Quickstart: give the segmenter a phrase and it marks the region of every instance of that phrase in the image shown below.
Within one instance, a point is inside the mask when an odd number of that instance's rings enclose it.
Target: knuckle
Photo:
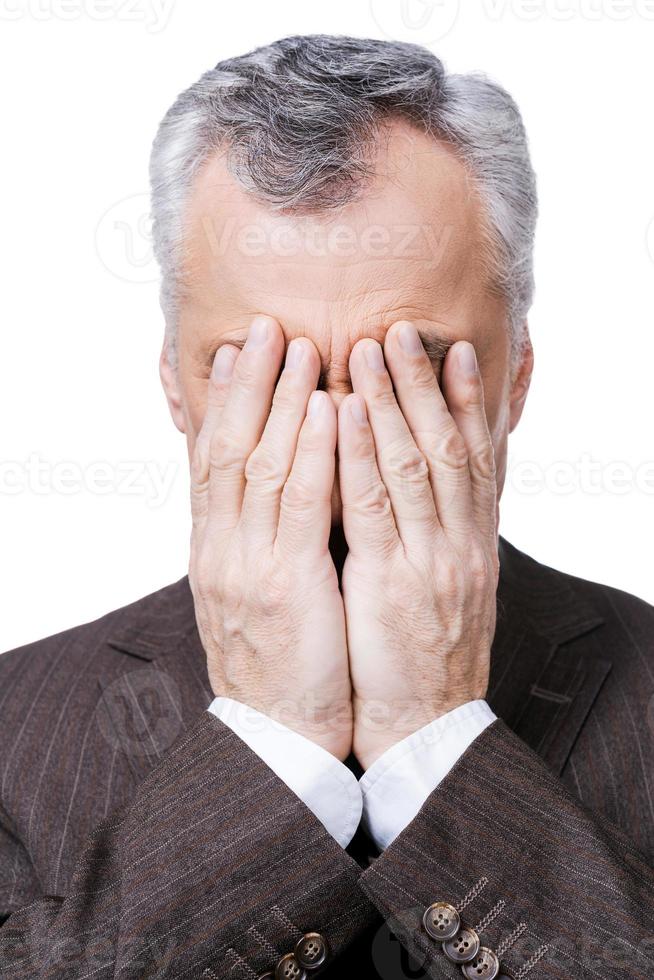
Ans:
[[[486,585],[491,576],[490,571],[489,564],[485,554],[480,547],[474,546],[470,548],[468,556],[468,562],[469,574],[474,585],[481,586]]]
[[[236,562],[227,562],[221,572],[221,578],[219,590],[222,605],[225,612],[233,613],[233,611],[239,609],[243,601],[244,586],[244,579],[241,568],[240,563]]]
[[[204,518],[206,518],[209,509],[208,504],[208,496],[206,486],[194,485],[192,482],[190,493],[191,512],[193,533],[196,533],[200,527]]]
[[[457,470],[466,468],[468,464],[468,455],[465,443],[461,434],[455,425],[447,427],[433,442],[433,454],[436,462]]]
[[[208,483],[208,465],[204,454],[198,445],[192,456],[190,467],[190,480],[192,493],[201,493],[205,490]]]
[[[387,378],[382,378],[378,380],[372,394],[372,398],[377,405],[383,409],[388,408],[392,409],[397,407],[397,400],[390,382]]]
[[[245,464],[245,477],[247,482],[260,486],[275,489],[283,486],[285,475],[276,456],[266,449],[259,447],[249,456]]]
[[[359,498],[356,505],[358,511],[367,517],[378,518],[384,518],[391,514],[392,509],[390,499],[384,485],[376,484],[369,488],[368,492]]]
[[[453,596],[461,594],[465,585],[464,576],[464,572],[458,561],[454,560],[446,560],[439,564],[436,569],[435,576],[436,591],[439,593],[446,596]]]
[[[386,464],[391,478],[400,483],[422,483],[429,477],[429,468],[425,456],[416,445],[403,452],[394,451],[387,457]]]
[[[367,473],[371,468],[371,464],[377,462],[377,452],[373,440],[363,440],[352,447],[348,447],[348,452],[347,465],[354,467],[363,474]],[[341,450],[339,458],[343,458],[343,454]]]
[[[228,429],[223,427],[215,431],[211,439],[210,450],[210,468],[230,469],[243,464],[243,453],[237,441]]]
[[[292,588],[292,584],[288,570],[279,564],[272,573],[267,575],[257,590],[257,606],[264,617],[268,620],[272,616],[278,616],[281,608],[287,603]]]
[[[470,465],[472,470],[481,478],[489,481],[494,479],[496,474],[496,466],[493,446],[489,441],[474,450],[470,455]]]
[[[287,509],[292,510],[295,516],[299,515],[310,510],[313,511],[314,505],[314,497],[311,492],[304,479],[300,476],[296,474],[284,484],[281,496],[281,506]]]
[[[420,395],[426,395],[433,397],[436,386],[436,380],[431,366],[424,370],[420,366],[411,379],[411,388],[414,393]]]
[[[194,556],[193,565],[191,573],[194,588],[200,599],[207,600],[213,596],[215,588],[215,579],[213,557],[210,551],[205,547],[199,547]]]

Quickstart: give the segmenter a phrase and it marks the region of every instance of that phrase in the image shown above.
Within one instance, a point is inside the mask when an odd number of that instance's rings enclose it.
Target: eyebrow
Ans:
[[[431,360],[443,360],[449,350],[455,342],[453,339],[434,334],[430,334],[423,330],[416,328],[424,348],[428,356]]]
[[[439,363],[443,361],[448,351],[454,344],[455,340],[417,328],[418,335],[430,360]],[[207,356],[207,368],[210,372],[217,350],[226,344],[230,344],[242,351],[246,339],[231,339],[227,337],[218,341],[210,350]],[[320,371],[318,388],[324,390],[329,369]]]

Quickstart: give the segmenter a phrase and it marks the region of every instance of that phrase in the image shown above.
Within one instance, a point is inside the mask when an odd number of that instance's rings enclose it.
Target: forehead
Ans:
[[[262,311],[279,319],[289,337],[304,333],[314,337],[328,334],[332,353],[339,342],[348,347],[358,337],[405,317],[446,325],[453,334],[480,315],[487,284],[482,258],[485,253],[482,214],[477,189],[453,149],[404,123],[391,123],[381,133],[370,162],[371,175],[356,198],[337,210],[315,214],[295,214],[276,211],[244,190],[229,171],[224,154],[218,152],[205,165],[197,177],[187,208],[180,328],[201,344],[216,336],[246,330],[252,315]]]

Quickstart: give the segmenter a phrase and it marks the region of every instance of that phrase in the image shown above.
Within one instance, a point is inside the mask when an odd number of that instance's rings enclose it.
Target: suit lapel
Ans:
[[[598,658],[585,641],[586,636],[601,626],[604,620],[590,601],[576,588],[571,578],[535,562],[501,539],[500,544],[500,581],[498,589],[498,619],[491,660],[491,672],[488,699],[495,712],[560,775],[574,744],[611,667],[609,658]]]
[[[99,681],[101,691],[98,710],[107,741],[119,750],[137,779],[141,781],[213,699],[208,678],[205,654],[198,634],[191,593],[187,577],[132,607],[128,616],[118,621],[106,640],[108,651]]]

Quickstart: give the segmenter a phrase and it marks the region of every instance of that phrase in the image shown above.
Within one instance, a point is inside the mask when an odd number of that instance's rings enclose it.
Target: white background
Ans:
[[[542,203],[536,254],[537,296],[530,320],[537,365],[527,410],[511,445],[511,467],[502,507],[502,534],[547,564],[654,599],[654,480],[653,413],[654,145],[651,104],[654,81],[654,0],[468,0],[464,3],[412,0],[212,3],[192,0],[0,0],[0,70],[2,137],[0,172],[2,475],[0,505],[2,618],[0,648],[4,650],[96,617],[185,575],[189,532],[185,444],[169,419],[156,372],[162,325],[148,235],[147,162],[156,124],[176,95],[215,62],[291,33],[325,32],[406,39],[431,46],[453,71],[482,70],[503,83],[518,101],[528,128]]]

